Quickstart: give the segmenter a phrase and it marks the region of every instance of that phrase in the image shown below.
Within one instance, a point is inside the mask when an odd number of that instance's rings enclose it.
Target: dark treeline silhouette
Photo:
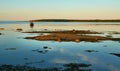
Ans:
[[[29,21],[36,22],[120,22],[120,19],[110,19],[106,20],[100,19],[92,19],[94,20],[91,19],[87,20],[83,20],[71,19],[39,19],[37,20],[31,20]]]

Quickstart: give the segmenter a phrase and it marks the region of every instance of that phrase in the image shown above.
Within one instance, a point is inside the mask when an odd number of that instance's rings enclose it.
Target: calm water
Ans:
[[[24,37],[31,36],[35,36],[40,34],[24,33],[23,33],[12,31],[7,31],[1,30],[0,32],[4,34],[2,35],[0,35],[0,65],[6,64],[11,65],[23,65],[40,68],[52,68],[56,67],[62,69],[60,70],[64,69],[66,64],[74,63],[75,64],[88,64],[92,65],[90,66],[82,69],[90,69],[93,71],[119,71],[120,69],[120,57],[116,56],[110,53],[115,53],[120,54],[120,42],[110,41],[92,42],[82,42],[78,43],[74,42],[64,42],[46,41],[40,41],[23,39]],[[46,47],[48,48],[45,48]]]

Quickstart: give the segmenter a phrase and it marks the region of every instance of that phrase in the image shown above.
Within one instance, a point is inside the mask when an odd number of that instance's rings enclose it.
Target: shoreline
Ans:
[[[109,31],[113,32],[112,31],[116,32],[120,32],[120,24],[33,24],[36,25],[32,28],[36,31],[54,31],[69,30],[87,30],[99,32],[111,32]],[[0,24],[0,28],[4,29],[5,30],[11,30],[22,29],[24,31],[29,31],[30,29],[29,24]]]

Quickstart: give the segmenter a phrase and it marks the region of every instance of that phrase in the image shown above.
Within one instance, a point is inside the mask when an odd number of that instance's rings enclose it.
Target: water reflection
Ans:
[[[3,31],[5,35],[1,35],[0,38],[0,70],[17,70],[19,71],[28,70],[36,71],[34,70],[51,71],[62,71],[60,70],[67,71],[75,71],[73,70],[80,71],[119,71],[120,69],[120,61],[119,57],[117,57],[119,55],[120,51],[120,47],[119,49],[120,44],[118,42],[110,41],[105,41],[93,43],[94,42],[82,42],[78,43],[74,42],[63,42],[47,41],[43,41],[29,40],[23,39],[24,37],[29,36],[33,36],[38,35],[34,33],[34,34],[23,33],[10,31]],[[116,53],[111,55],[110,53]],[[117,56],[113,56],[116,55],[118,55]]]
[[[43,49],[36,49],[31,51],[40,53],[44,54],[46,53],[51,49],[53,49],[47,46],[44,46]]]

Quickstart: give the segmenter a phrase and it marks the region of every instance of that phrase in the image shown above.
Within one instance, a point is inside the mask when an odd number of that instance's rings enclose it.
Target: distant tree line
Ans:
[[[104,20],[98,19],[90,20],[92,19],[88,20],[80,20],[68,19],[39,19],[37,20],[29,20],[32,22],[120,22],[120,19],[114,19]]]

